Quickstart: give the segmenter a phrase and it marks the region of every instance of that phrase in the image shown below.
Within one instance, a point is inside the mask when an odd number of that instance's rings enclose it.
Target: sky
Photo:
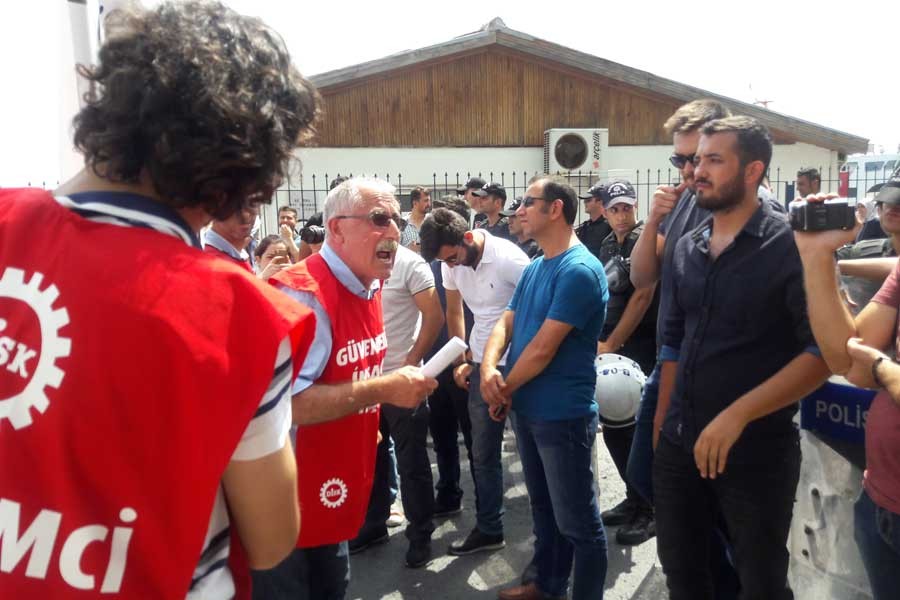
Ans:
[[[226,3],[240,12],[259,16],[283,36],[295,62],[303,74],[309,76],[441,42],[475,30],[499,16],[508,27],[577,50],[742,101],[766,100],[772,110],[867,138],[885,152],[897,152],[900,139],[900,78],[896,72],[896,39],[900,38],[900,1],[811,2],[790,0],[651,2],[645,0],[545,2],[455,0],[451,2],[395,1],[372,2],[271,0],[231,0]],[[59,33],[68,20],[63,0],[32,0],[5,4],[0,9],[0,77],[4,84],[0,99],[0,186],[54,182],[71,174],[72,162],[64,128],[74,110],[74,85],[63,59],[70,45]],[[483,102],[502,92],[485,83]],[[99,0],[88,0],[88,10],[96,10]]]

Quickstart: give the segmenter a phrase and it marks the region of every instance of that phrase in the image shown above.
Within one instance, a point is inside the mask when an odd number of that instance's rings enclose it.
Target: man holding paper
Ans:
[[[480,391],[480,365],[484,348],[493,326],[506,308],[523,271],[530,261],[526,254],[514,243],[494,236],[484,229],[469,230],[468,225],[462,217],[451,210],[438,208],[423,222],[420,232],[422,256],[427,262],[435,258],[443,262],[441,266],[444,287],[446,291],[448,332],[451,337],[465,338],[463,302],[469,307],[475,319],[469,342],[470,354],[459,356],[454,373],[455,383],[469,392],[468,406],[472,432],[472,452],[476,499],[476,526],[466,539],[451,544],[449,554],[462,555],[502,548],[505,544],[503,532],[503,472],[501,462],[501,448],[504,423],[492,419]]]

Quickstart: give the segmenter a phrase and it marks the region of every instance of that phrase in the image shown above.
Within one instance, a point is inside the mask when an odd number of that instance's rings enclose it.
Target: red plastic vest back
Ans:
[[[148,229],[92,222],[61,206],[45,191],[0,189],[0,505],[0,596],[7,598],[81,598],[105,596],[140,599],[185,597],[202,549],[214,496],[235,448],[272,379],[278,344],[290,334],[296,363],[302,361],[314,334],[314,317],[309,310],[234,266],[186,245],[183,240]]]
[[[337,420],[298,428],[296,448],[302,525],[297,547],[306,548],[336,543],[354,538],[364,522],[373,480],[380,407],[374,406]],[[321,255],[315,254],[295,266],[276,275],[274,279],[292,288],[313,293],[331,319],[332,351],[318,384],[335,384],[366,379],[380,375],[387,344],[384,332],[380,291],[370,300],[353,295],[332,273]]]

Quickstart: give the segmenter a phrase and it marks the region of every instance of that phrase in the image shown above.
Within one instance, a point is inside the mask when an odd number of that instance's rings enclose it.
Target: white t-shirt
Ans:
[[[382,291],[382,301],[385,330],[388,346],[383,365],[384,373],[401,368],[406,357],[416,341],[421,324],[421,315],[414,298],[416,294],[435,287],[434,276],[429,266],[417,253],[400,245],[395,256],[394,265],[389,279],[384,281]]]
[[[507,307],[523,271],[530,261],[527,255],[513,242],[492,235],[482,229],[476,229],[474,235],[484,235],[484,248],[482,257],[475,269],[464,266],[449,267],[446,263],[441,264],[444,288],[448,290],[457,290],[474,316],[474,324],[468,341],[474,361],[480,363],[483,357],[484,348],[494,326]],[[505,364],[505,355],[498,364]]]

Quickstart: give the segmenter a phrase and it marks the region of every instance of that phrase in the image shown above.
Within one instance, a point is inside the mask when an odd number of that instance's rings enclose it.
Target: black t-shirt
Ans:
[[[643,223],[638,223],[620,244],[614,232],[609,234],[601,243],[598,258],[604,265],[608,278],[610,298],[607,308],[607,313],[602,335],[604,340],[610,335],[618,323],[635,289],[630,280],[630,256],[643,228]],[[656,325],[659,306],[659,289],[657,288],[650,306],[630,337],[629,341],[645,340],[649,342],[648,346],[653,347],[656,336]],[[639,357],[629,357],[637,360]]]
[[[488,220],[485,216],[485,219],[480,221],[475,221],[475,229],[484,229],[493,236],[503,238],[516,243],[515,237],[510,234],[508,219],[507,217],[501,217],[494,225],[490,225]]]
[[[600,248],[603,240],[613,231],[605,218],[601,217],[593,221],[587,220],[580,224],[575,230],[576,235],[583,245],[585,245],[590,252],[599,258]]]

